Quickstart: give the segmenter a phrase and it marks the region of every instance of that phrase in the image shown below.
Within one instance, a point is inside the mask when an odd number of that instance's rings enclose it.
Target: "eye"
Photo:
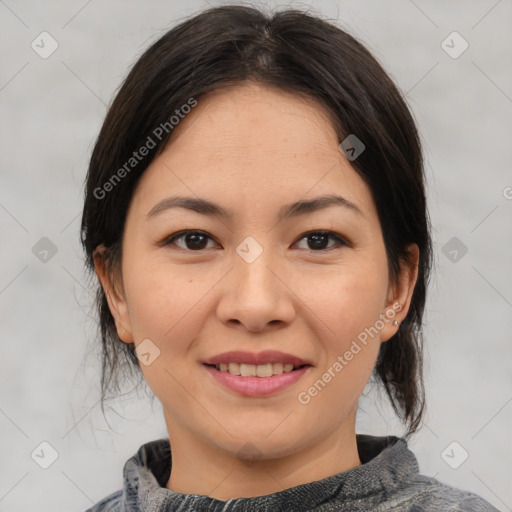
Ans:
[[[170,245],[177,245],[182,248],[186,250],[196,251],[200,251],[206,248],[207,243],[208,239],[213,241],[213,238],[201,231],[186,230],[175,234],[169,237],[161,243],[165,246]],[[183,241],[182,245],[175,243],[180,240],[184,240]]]
[[[315,252],[324,251],[327,249],[331,249],[337,245],[340,246],[347,246],[350,244],[340,236],[333,232],[329,231],[313,231],[303,235],[299,240],[299,242],[305,239],[307,244],[311,244],[313,248],[312,249],[306,248],[306,250],[315,251]],[[329,238],[333,239],[336,243],[330,246],[326,246],[326,243],[328,243]]]
[[[214,241],[213,238],[204,232],[195,230],[184,230],[168,237],[160,244],[163,246],[176,245],[184,250],[195,251],[200,251],[207,248],[208,240]],[[333,232],[329,231],[314,231],[303,234],[296,244],[304,240],[307,244],[311,244],[313,248],[306,247],[305,249],[314,252],[319,252],[332,249],[337,246],[349,246],[350,244],[340,236]],[[333,239],[335,243],[329,246],[328,243],[329,239]]]

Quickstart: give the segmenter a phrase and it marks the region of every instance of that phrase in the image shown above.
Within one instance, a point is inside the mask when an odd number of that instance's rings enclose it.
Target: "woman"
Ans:
[[[419,474],[417,461],[406,442],[420,427],[425,404],[422,376],[421,324],[431,263],[431,246],[420,143],[413,118],[396,87],[370,53],[354,38],[328,22],[299,11],[281,11],[270,17],[250,7],[229,6],[210,9],[179,24],[154,43],[135,64],[112,104],[94,148],[87,178],[81,237],[89,266],[100,279],[98,302],[103,350],[102,394],[117,387],[123,362],[140,371],[163,407],[169,438],[146,443],[124,466],[124,488],[104,499],[89,511],[221,511],[392,510],[396,511],[497,510],[482,498]],[[354,432],[358,400],[371,376],[383,385],[394,409],[408,427],[405,437],[364,435]]]

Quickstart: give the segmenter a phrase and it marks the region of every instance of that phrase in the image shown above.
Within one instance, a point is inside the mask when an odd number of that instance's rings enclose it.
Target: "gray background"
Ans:
[[[2,358],[0,511],[80,511],[122,486],[122,465],[143,443],[167,435],[159,403],[152,404],[144,394],[122,396],[103,419],[98,402],[98,365],[94,345],[95,326],[91,300],[91,283],[85,274],[78,239],[84,175],[92,146],[114,92],[140,52],[182,18],[208,5],[204,2],[134,1],[0,1],[2,44],[0,91],[2,132],[0,214],[2,237],[0,300],[2,315]],[[368,44],[406,95],[417,119],[425,147],[437,270],[431,284],[425,321],[428,411],[424,428],[409,444],[419,459],[421,473],[479,494],[503,511],[512,509],[512,420],[512,289],[511,250],[512,176],[510,170],[512,91],[510,62],[512,5],[510,0],[447,1],[367,0],[285,4],[300,7],[311,5],[315,11],[335,19]],[[403,431],[385,403],[378,405],[374,392],[361,400],[357,432],[400,435]],[[456,30],[470,46],[457,58],[450,57],[440,44]],[[33,41],[48,50],[51,41],[38,36],[45,30],[58,42],[58,49],[45,60],[30,46]],[[50,449],[38,446],[45,441],[55,448],[59,458],[47,469],[42,469],[31,457],[41,463],[50,462]],[[453,53],[462,50],[462,39],[447,39]],[[58,252],[41,253],[47,243],[40,238],[50,239]],[[456,470],[449,466],[460,461],[464,449],[470,456]]]

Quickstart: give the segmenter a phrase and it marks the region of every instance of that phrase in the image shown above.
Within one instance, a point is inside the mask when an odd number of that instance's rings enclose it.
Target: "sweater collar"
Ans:
[[[360,434],[355,434],[361,465],[321,480],[304,484],[268,495],[249,498],[236,498],[225,501],[215,499],[204,495],[186,494],[175,492],[165,487],[169,478],[172,459],[169,439],[161,439],[142,445],[136,454],[126,462],[123,473],[124,477],[121,512],[134,512],[140,510],[151,510],[157,512],[170,512],[180,510],[219,512],[226,510],[240,512],[259,510],[266,511],[293,510],[297,512],[309,510],[323,503],[359,500],[380,494],[384,497],[392,493],[420,472],[417,461],[413,453],[408,449],[406,439],[391,436],[379,437]]]

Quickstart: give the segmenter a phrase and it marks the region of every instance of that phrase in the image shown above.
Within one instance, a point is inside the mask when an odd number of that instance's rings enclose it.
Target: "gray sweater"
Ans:
[[[349,512],[463,512],[499,512],[496,508],[475,494],[446,485],[432,478],[420,475],[416,456],[408,449],[406,440],[393,436],[379,437],[357,434],[357,444],[361,465],[336,475],[271,494],[249,498],[235,498],[223,501],[203,495],[177,493],[165,487],[170,475],[171,463],[171,453],[169,439],[161,439],[143,445],[134,456],[126,462],[123,473],[124,479],[123,489],[107,497],[85,512],[246,512],[303,512],[307,511],[328,512],[342,511]]]

